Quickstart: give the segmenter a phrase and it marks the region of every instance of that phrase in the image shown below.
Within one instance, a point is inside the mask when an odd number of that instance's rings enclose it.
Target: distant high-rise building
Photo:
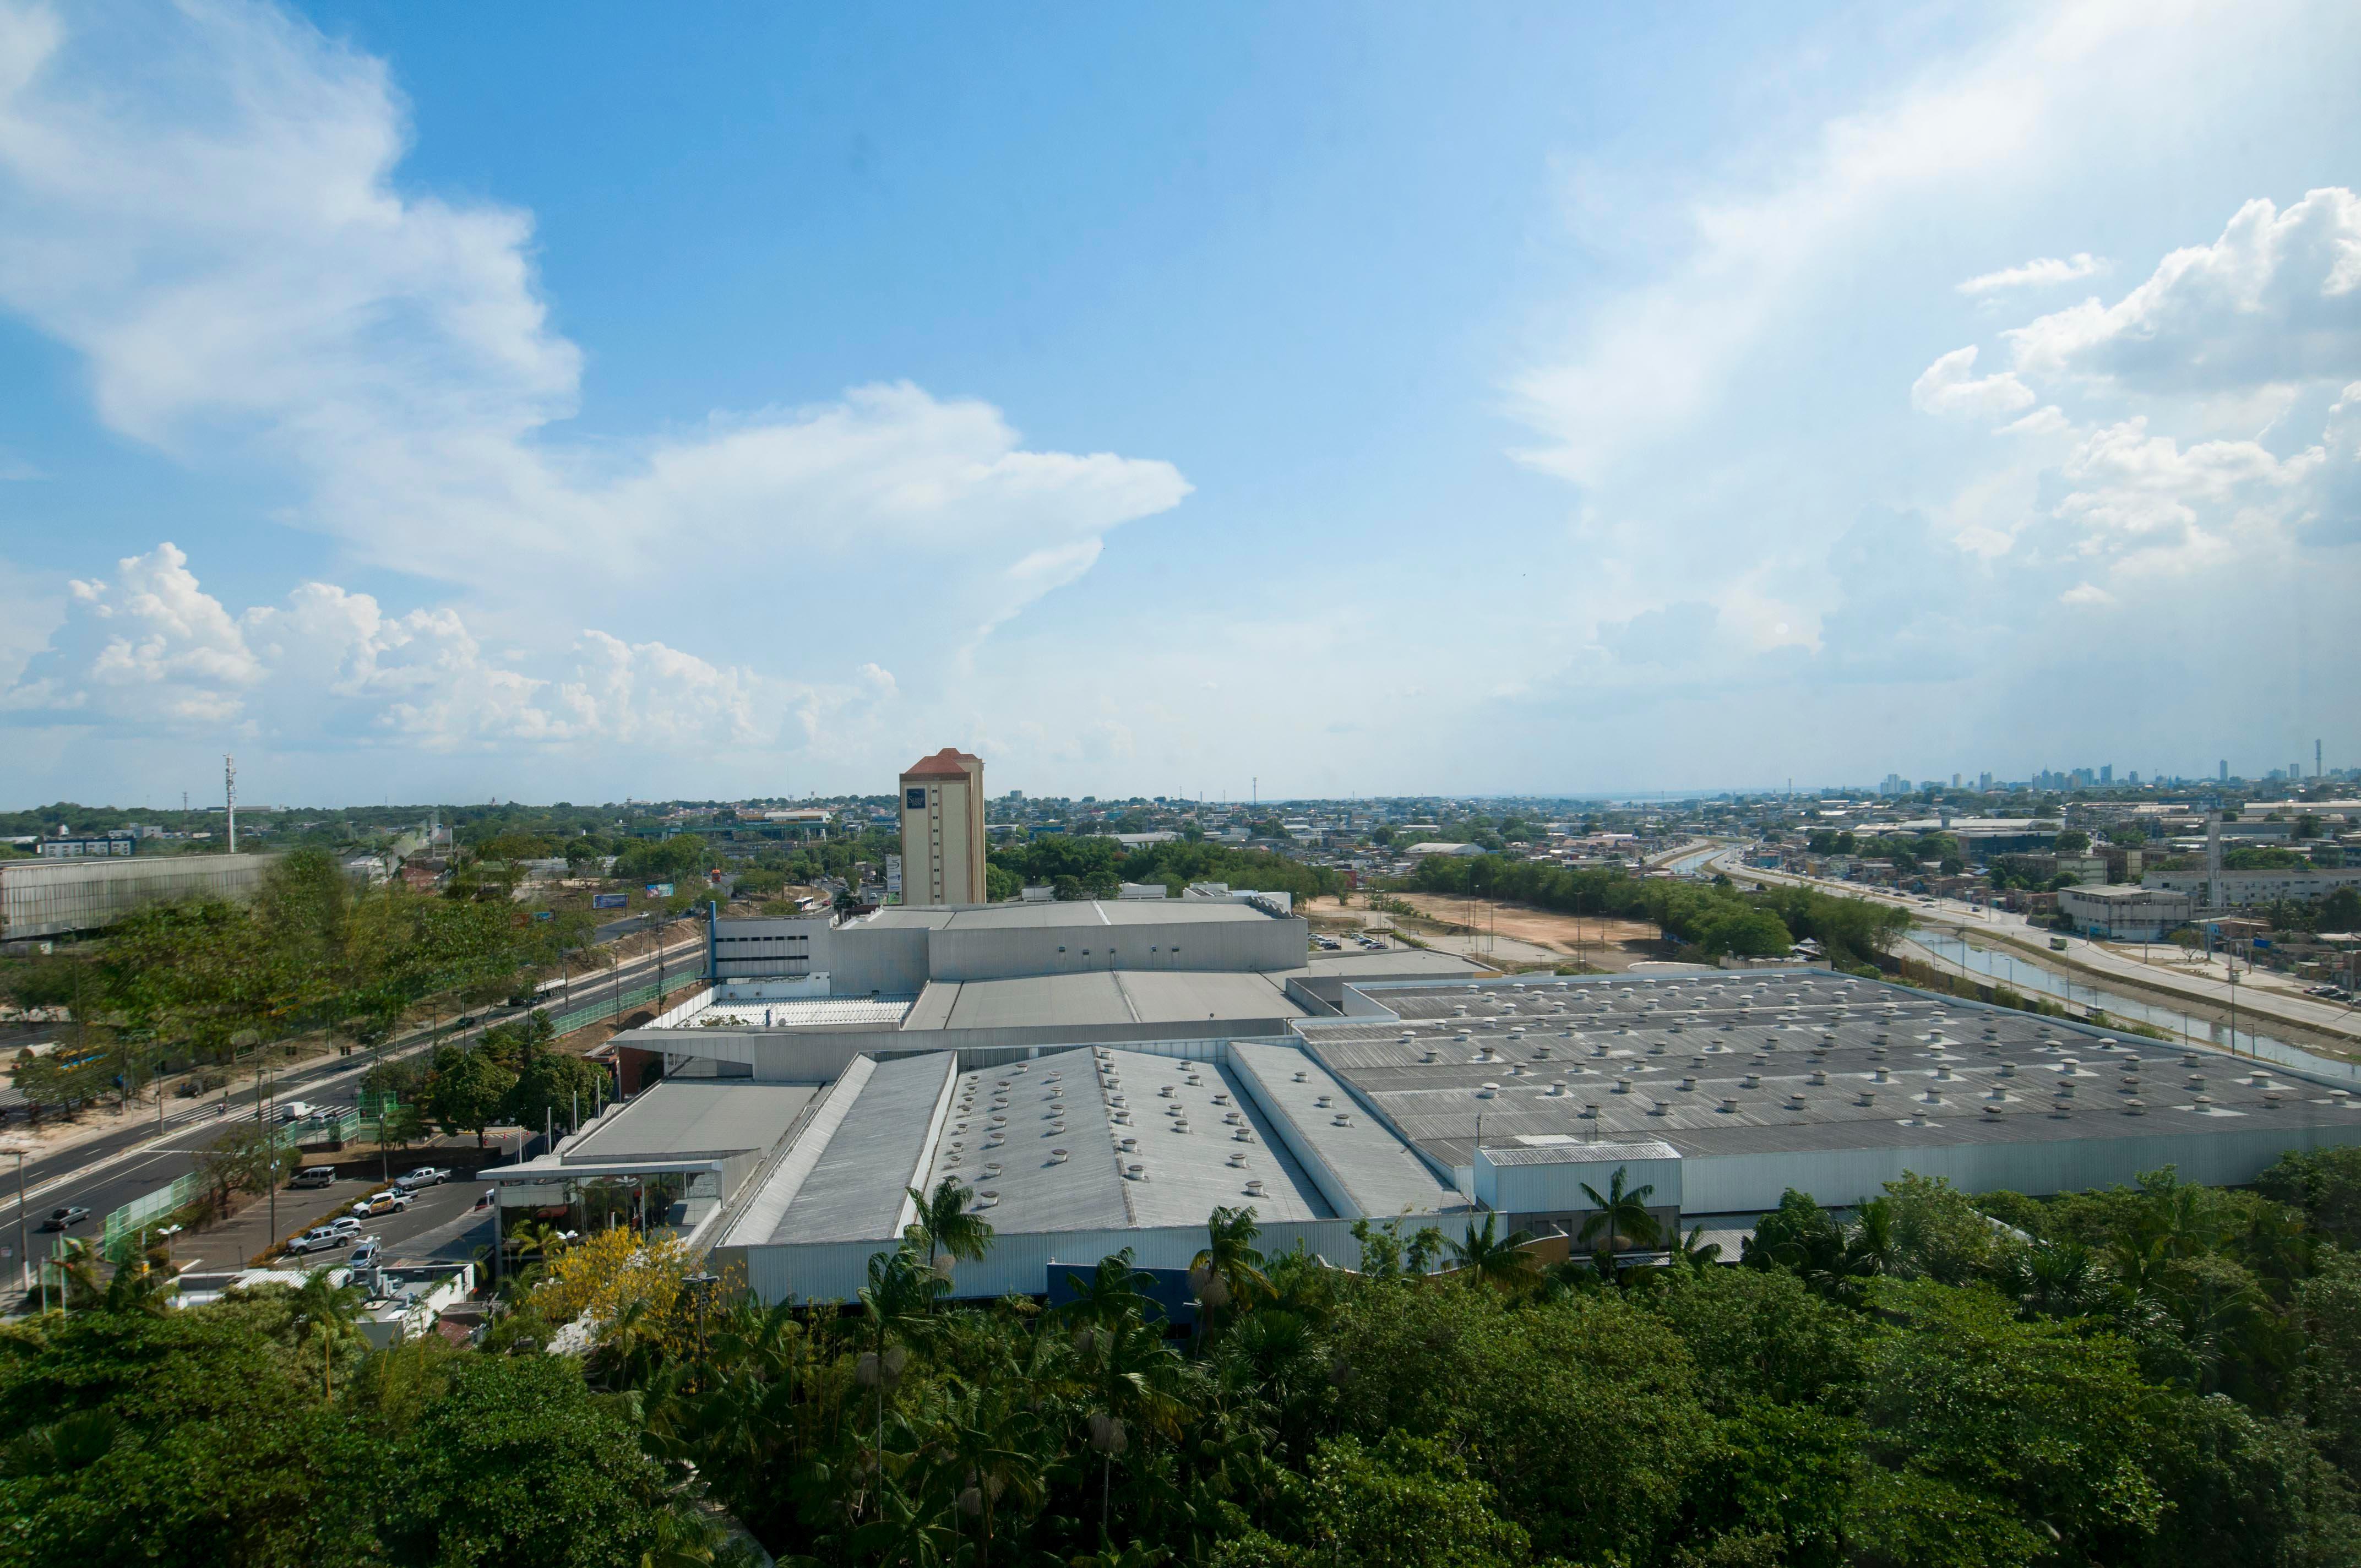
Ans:
[[[983,764],[979,758],[948,748],[919,762],[900,776],[904,903],[935,906],[988,903],[984,868],[985,833]]]
[[[1984,771],[1980,773],[1979,787],[1980,791],[1988,792],[1993,788],[1993,776],[1990,771]]]
[[[2099,771],[2099,783],[2103,784],[2112,784],[2114,772],[2112,764],[2102,765]]]
[[[2226,760],[2221,760],[2219,763],[2219,782],[2225,784],[2229,781],[2229,776]]]
[[[1962,779],[1961,773],[1955,771],[1951,777],[1951,787],[1956,788],[1960,787]]]

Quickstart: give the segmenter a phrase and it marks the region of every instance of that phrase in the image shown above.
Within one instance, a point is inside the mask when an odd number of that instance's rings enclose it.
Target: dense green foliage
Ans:
[[[1614,870],[1579,870],[1486,855],[1467,858],[1431,857],[1420,861],[1411,883],[1418,891],[1502,899],[1552,910],[1653,922],[1668,935],[1713,955],[1780,956],[1800,938],[1817,939],[1833,962],[1858,968],[1890,948],[1909,926],[1905,910],[1787,884],[1745,894],[1719,884],[1665,878],[1634,878]]]
[[[373,1354],[336,1332],[332,1291],[277,1292],[161,1315],[128,1275],[101,1305],[0,1334],[0,1563],[691,1563],[716,1561],[719,1541],[686,1505],[719,1504],[785,1561],[818,1563],[1186,1563],[1243,1568],[1579,1563],[1620,1568],[2334,1564],[2361,1561],[2361,1150],[2290,1157],[2250,1192],[2199,1189],[2160,1172],[2132,1187],[2039,1201],[1908,1178],[1842,1217],[1792,1193],[1731,1268],[1686,1242],[1661,1267],[1505,1266],[1506,1237],[1365,1225],[1359,1270],[1258,1250],[1250,1216],[1217,1212],[1191,1277],[1214,1311],[1191,1334],[1168,1333],[1120,1255],[1063,1300],[950,1307],[934,1255],[971,1259],[993,1245],[955,1189],[927,1196],[910,1245],[874,1258],[857,1309],[842,1314],[740,1303],[669,1320],[622,1310],[585,1359],[535,1354],[550,1327],[529,1296],[479,1352],[426,1343]]]
[[[588,917],[562,912],[542,921],[500,894],[431,895],[393,885],[360,890],[326,852],[301,850],[276,861],[258,895],[247,905],[203,896],[153,904],[130,913],[86,958],[60,956],[13,967],[5,979],[19,1004],[67,1006],[76,1024],[71,1047],[18,1067],[18,1086],[38,1103],[74,1103],[110,1091],[135,1091],[163,1061],[222,1061],[263,1042],[319,1030],[367,1044],[386,1038],[409,1011],[431,997],[451,995],[470,1003],[495,998],[588,937]]]
[[[1342,893],[1346,885],[1341,872],[1330,868],[1310,866],[1280,855],[1201,841],[1176,840],[1127,850],[1119,841],[1104,836],[1049,834],[993,850],[986,873],[996,868],[1016,881],[993,884],[1013,895],[1016,884],[1051,885],[1060,898],[1113,897],[1121,883],[1163,883],[1174,896],[1190,883],[1210,881],[1257,891],[1284,891],[1299,898]]]

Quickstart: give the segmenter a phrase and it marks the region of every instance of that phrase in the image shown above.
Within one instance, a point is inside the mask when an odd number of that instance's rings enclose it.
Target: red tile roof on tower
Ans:
[[[946,748],[936,754],[922,759],[901,775],[906,778],[941,777],[966,778],[971,770],[962,763],[981,766],[981,759],[960,751],[953,748]]]

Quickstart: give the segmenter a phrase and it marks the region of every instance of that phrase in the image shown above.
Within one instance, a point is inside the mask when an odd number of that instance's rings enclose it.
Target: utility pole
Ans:
[[[20,1261],[20,1270],[29,1268],[31,1263],[27,1233],[27,1202],[24,1167],[25,1151],[19,1147],[9,1150],[16,1161],[19,1194],[17,1223],[17,1251]],[[29,1289],[29,1275],[19,1275],[27,1279]]]
[[[235,784],[236,773],[234,755],[224,753],[227,843],[228,853],[236,853],[236,795]]]

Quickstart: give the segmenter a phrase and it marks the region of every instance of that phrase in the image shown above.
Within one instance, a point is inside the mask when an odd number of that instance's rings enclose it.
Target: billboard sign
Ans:
[[[592,908],[597,909],[627,909],[629,903],[628,894],[620,893],[593,894]]]
[[[650,896],[669,897],[674,894],[674,885],[671,882],[646,883],[645,891]]]
[[[897,855],[887,855],[885,859],[885,881],[886,901],[889,905],[902,903],[903,884],[903,858]]]

